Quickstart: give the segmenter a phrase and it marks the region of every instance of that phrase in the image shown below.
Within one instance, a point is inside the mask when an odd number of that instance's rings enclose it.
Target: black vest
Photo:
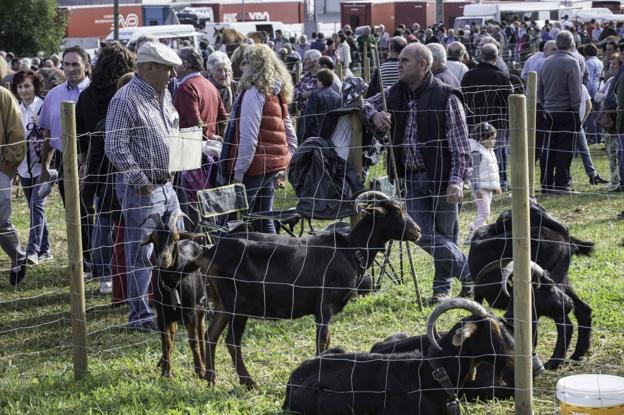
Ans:
[[[417,129],[417,138],[427,174],[433,185],[432,191],[436,194],[446,191],[451,168],[451,157],[446,132],[446,112],[449,96],[454,93],[463,101],[460,92],[451,86],[443,83],[437,79],[429,72],[423,84],[413,93],[412,98],[417,100],[417,111],[416,115]],[[392,114],[392,125],[391,129],[392,149],[397,165],[397,172],[400,177],[405,177],[405,167],[403,163],[403,150],[401,146],[404,141],[407,117],[409,109],[410,94],[407,86],[399,81],[390,88],[387,100],[388,111]],[[389,156],[388,164],[388,174],[390,178],[394,179],[394,170],[392,166],[392,160]]]

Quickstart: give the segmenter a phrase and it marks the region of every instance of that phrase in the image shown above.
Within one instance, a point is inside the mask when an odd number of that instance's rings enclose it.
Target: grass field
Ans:
[[[55,261],[31,269],[17,291],[10,286],[5,274],[0,280],[0,414],[280,414],[288,375],[297,365],[314,354],[314,326],[312,318],[277,322],[250,321],[244,340],[247,365],[262,390],[250,392],[240,387],[225,347],[220,344],[217,352],[217,385],[213,388],[195,377],[183,327],[179,330],[174,355],[175,378],[161,379],[156,364],[160,356],[160,336],[153,334],[125,331],[126,307],[110,307],[110,297],[98,295],[96,281],[86,285],[89,375],[81,381],[74,381],[73,377],[64,213],[56,190],[47,210],[52,233]],[[601,186],[589,186],[578,158],[573,164],[577,195],[540,197],[538,201],[569,226],[576,237],[596,241],[596,252],[592,258],[574,258],[570,272],[571,278],[580,296],[593,307],[595,329],[590,354],[584,361],[567,365],[563,369],[542,375],[535,382],[534,401],[536,414],[556,414],[555,383],[561,376],[580,373],[604,373],[624,375],[624,248],[618,245],[624,235],[624,222],[615,218],[624,208],[624,196],[608,194]],[[355,299],[335,320],[331,327],[332,343],[353,351],[366,351],[374,343],[395,332],[422,333],[431,308],[419,313],[412,283],[394,285],[387,281],[378,293]],[[415,248],[416,269],[424,296],[431,295],[432,261],[422,250]],[[464,414],[513,414],[512,400],[463,405]],[[556,334],[552,322],[541,321],[538,352],[545,361],[552,352]],[[14,203],[14,221],[23,240],[27,239],[28,219],[23,198]],[[594,160],[602,177],[609,175],[602,146],[592,146]],[[461,218],[463,237],[474,214],[474,205],[466,202]],[[509,207],[510,199],[504,197],[493,204],[493,214]],[[448,328],[461,315],[450,313],[439,324]],[[288,192],[283,192],[278,205],[289,205]],[[0,269],[8,269],[8,261],[3,257]]]

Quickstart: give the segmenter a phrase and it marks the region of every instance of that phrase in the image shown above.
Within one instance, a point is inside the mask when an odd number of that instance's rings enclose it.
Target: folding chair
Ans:
[[[244,184],[237,183],[214,188],[197,191],[198,208],[200,217],[200,225],[210,239],[210,233],[227,233],[253,220],[265,219],[274,221],[278,232],[283,230],[292,236],[296,236],[294,230],[298,223],[302,224],[303,219],[294,208],[283,210],[256,212],[248,212],[249,207]],[[235,214],[234,220],[227,216]],[[299,237],[303,232],[303,223]]]
[[[247,211],[249,206],[246,195],[245,186],[240,183],[237,183],[209,189],[201,190],[197,192],[197,199],[199,215],[199,224],[201,228],[205,233],[211,243],[213,234],[220,234],[229,232],[245,223],[241,219],[242,213]],[[228,220],[231,214],[235,215],[235,220]]]

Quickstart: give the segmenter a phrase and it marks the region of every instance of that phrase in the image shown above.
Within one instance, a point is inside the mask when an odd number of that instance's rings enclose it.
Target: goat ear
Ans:
[[[468,322],[463,325],[463,327],[457,329],[454,336],[453,335],[452,344],[457,347],[462,346],[465,340],[469,338],[476,333],[478,329],[478,325],[473,322]]]
[[[369,214],[375,214],[381,216],[385,215],[386,213],[386,209],[382,207],[378,206],[369,206],[364,209],[365,212]]]
[[[149,244],[154,242],[153,239],[153,233],[150,233],[140,242],[140,246],[148,245]]]

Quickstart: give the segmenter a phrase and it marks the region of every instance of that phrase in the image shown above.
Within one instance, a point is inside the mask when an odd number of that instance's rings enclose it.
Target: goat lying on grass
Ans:
[[[505,326],[479,304],[464,298],[456,298],[441,304],[434,310],[428,320],[426,340],[422,348],[401,353],[342,353],[337,349],[302,363],[291,375],[287,385],[286,396],[283,407],[287,413],[312,415],[351,414],[357,415],[374,414],[393,415],[414,414],[431,415],[451,413],[459,413],[458,392],[468,379],[473,379],[478,366],[487,363],[494,368],[492,376],[499,383],[505,367],[513,366],[513,338]],[[439,338],[435,332],[435,323],[442,314],[451,309],[465,309],[472,314],[454,325],[450,331]]]
[[[494,369],[491,365],[484,363],[477,368],[475,378],[466,381],[460,390],[458,395],[463,395],[468,401],[481,400],[488,400],[494,398],[503,399],[513,397],[514,393],[514,373],[512,368],[505,368],[500,382],[495,382]],[[573,306],[572,300],[550,279],[548,272],[544,270],[535,263],[531,263],[532,277],[532,287],[534,311],[538,315],[549,315],[564,310],[568,313],[572,310]],[[417,350],[426,350],[430,344],[426,335],[408,337],[405,333],[398,333],[376,344],[371,349],[371,353],[396,353],[409,352]],[[509,331],[513,334],[513,298],[506,289],[504,290],[511,298],[503,317],[498,320],[507,327]],[[539,358],[534,354],[533,359],[533,373],[535,377],[544,370]],[[512,277],[513,261],[502,270],[506,281]],[[537,318],[533,317],[533,322],[537,323]]]
[[[230,234],[217,240],[216,244],[195,259],[207,276],[214,296],[214,315],[207,332],[206,377],[211,384],[215,379],[215,348],[221,333],[228,327],[226,345],[234,363],[241,383],[249,387],[258,387],[245,367],[241,349],[241,342],[248,318],[273,319],[293,319],[312,314],[316,322],[316,347],[317,355],[327,349],[329,344],[329,324],[334,315],[340,312],[355,294],[364,276],[364,272],[372,263],[376,254],[384,249],[388,240],[418,240],[421,232],[400,203],[392,200],[382,193],[372,191],[361,194],[355,201],[356,211],[364,215],[348,235],[335,232],[302,239],[284,236],[255,233]],[[362,285],[371,285],[369,280]]]
[[[554,282],[573,302],[575,315],[578,325],[578,337],[575,351],[570,358],[578,360],[587,353],[591,342],[592,312],[591,307],[580,299],[575,292],[569,279],[568,272],[572,255],[591,255],[594,249],[594,243],[577,239],[569,234],[567,227],[549,215],[543,207],[532,203],[530,212],[531,222],[531,260],[547,271]],[[507,309],[510,297],[505,290],[506,285],[503,281],[502,270],[513,255],[512,248],[512,235],[511,210],[502,213],[495,223],[480,227],[473,236],[468,257],[468,266],[475,282],[475,300],[480,303],[485,300],[494,308]],[[555,349],[551,358],[544,366],[548,369],[556,369],[563,363],[574,329],[569,316],[569,308],[556,309],[548,304],[539,303],[536,298],[536,306],[542,307],[535,317],[547,316],[555,320],[558,335]],[[533,333],[537,336],[537,328]]]
[[[204,374],[205,368],[204,360],[205,352],[205,320],[207,301],[205,283],[198,265],[191,260],[202,252],[202,248],[190,239],[197,236],[178,231],[176,225],[179,215],[172,216],[170,221],[164,220],[157,213],[148,217],[156,224],[156,228],[140,243],[144,245],[153,243],[156,260],[156,266],[154,270],[156,285],[154,292],[154,303],[157,316],[157,325],[161,333],[162,355],[158,365],[161,369],[162,376],[172,376],[171,358],[174,345],[174,336],[177,330],[177,322],[183,323],[186,327],[189,338],[189,344],[193,355],[195,371],[201,378]]]

